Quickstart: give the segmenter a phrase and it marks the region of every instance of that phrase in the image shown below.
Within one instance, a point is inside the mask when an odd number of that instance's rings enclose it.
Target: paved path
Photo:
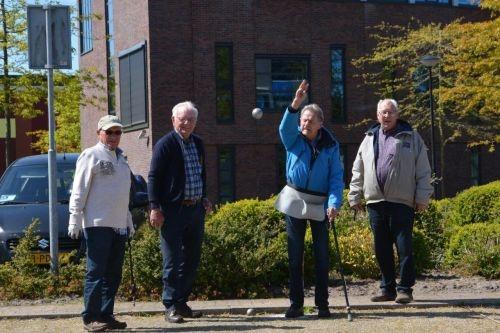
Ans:
[[[424,309],[459,306],[487,306],[500,307],[500,292],[491,292],[489,293],[459,294],[441,294],[416,296],[416,301],[407,306],[397,304],[393,302],[371,303],[368,296],[350,296],[350,303],[353,313],[357,310],[378,309],[400,309],[408,307]],[[288,299],[280,298],[272,299],[196,301],[188,302],[193,309],[202,310],[205,314],[216,315],[226,314],[231,315],[244,315],[249,308],[253,308],[257,314],[264,313],[284,313],[289,305]],[[51,303],[25,306],[0,306],[0,319],[22,319],[45,318],[64,318],[79,317],[83,305],[81,301],[62,304]],[[135,314],[146,315],[162,314],[164,310],[160,302],[138,302],[134,305],[130,302],[116,302],[115,309],[115,315],[131,315]],[[338,313],[345,313],[345,304],[344,297],[337,296],[329,299],[332,310]],[[312,307],[314,303],[314,298],[306,298],[305,305]]]

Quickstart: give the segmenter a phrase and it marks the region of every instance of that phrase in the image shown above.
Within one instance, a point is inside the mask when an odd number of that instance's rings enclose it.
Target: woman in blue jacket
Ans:
[[[339,144],[330,131],[323,127],[324,116],[320,107],[315,104],[306,105],[299,114],[299,108],[306,98],[309,85],[304,79],[296,92],[294,100],[285,112],[279,128],[280,137],[287,152],[286,170],[287,186],[298,195],[304,207],[297,213],[293,206],[286,214],[290,279],[290,299],[291,305],[286,314],[286,318],[295,318],[303,315],[303,303],[304,299],[303,282],[303,263],[304,239],[308,220],[312,230],[316,280],[315,297],[315,304],[318,309],[318,317],[330,317],[330,312],[328,306],[328,280],[329,262],[328,245],[329,241],[328,222],[337,215],[342,203],[343,181],[343,168],[340,161]],[[310,210],[307,197],[320,198],[321,217],[319,220],[311,219],[306,212]]]

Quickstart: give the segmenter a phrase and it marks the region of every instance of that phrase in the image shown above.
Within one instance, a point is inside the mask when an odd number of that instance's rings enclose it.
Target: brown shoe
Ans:
[[[165,314],[165,320],[169,322],[170,323],[183,323],[184,321],[184,320],[183,316],[179,314],[176,310],[167,310]]]
[[[100,321],[94,321],[90,322],[84,323],[84,329],[89,332],[101,332],[105,331],[110,328],[108,323]]]
[[[395,300],[396,303],[402,304],[406,304],[412,302],[413,300],[412,292],[403,291],[399,291],[397,296]]]
[[[393,301],[396,299],[396,295],[392,293],[384,292],[386,291],[381,291],[379,294],[374,296],[370,298],[371,302],[380,302]]]

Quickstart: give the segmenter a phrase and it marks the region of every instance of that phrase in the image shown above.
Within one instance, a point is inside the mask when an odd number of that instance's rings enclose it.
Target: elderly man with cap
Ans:
[[[127,160],[123,154],[122,150],[118,148],[122,132],[122,125],[119,118],[110,114],[99,119],[97,132],[98,142],[95,146],[85,149],[78,158],[76,168],[69,207],[70,215],[68,233],[71,238],[77,239],[83,231],[84,240],[86,245],[87,271],[85,276],[84,295],[84,308],[82,315],[85,329],[92,332],[110,329],[123,329],[128,325],[115,319],[113,315],[114,301],[121,279],[126,240],[135,232],[129,207],[129,195],[131,183],[130,170]]]

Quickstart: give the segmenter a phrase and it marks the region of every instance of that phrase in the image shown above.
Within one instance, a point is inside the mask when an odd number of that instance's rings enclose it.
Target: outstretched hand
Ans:
[[[294,99],[291,105],[293,109],[297,110],[307,97],[307,92],[309,87],[309,83],[305,80],[303,80],[296,91]]]

